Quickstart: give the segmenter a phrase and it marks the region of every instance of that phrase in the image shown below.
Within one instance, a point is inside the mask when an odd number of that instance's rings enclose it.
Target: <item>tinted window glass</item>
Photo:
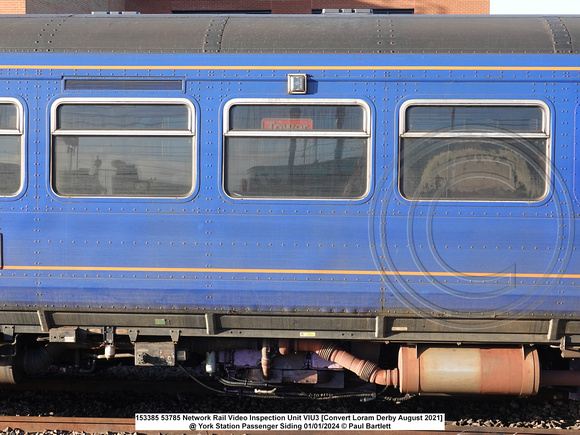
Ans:
[[[12,196],[20,191],[22,183],[22,171],[23,137],[19,119],[19,109],[15,104],[7,103],[0,103],[0,196]]]
[[[545,195],[546,175],[545,140],[518,140],[485,138],[479,139],[450,138],[446,139],[404,139],[401,146],[400,187],[403,196],[410,199],[433,200],[453,199],[458,200],[539,200]]]
[[[407,109],[406,126],[406,131],[438,131],[442,130],[453,131],[483,131],[518,132],[543,132],[543,113],[540,107],[509,107],[496,106],[492,107],[468,106],[418,106]]]
[[[358,106],[308,106],[286,105],[268,105],[264,106],[233,106],[230,112],[230,130],[344,130],[363,131],[363,108]]]
[[[95,104],[91,105],[83,104],[69,104],[59,106],[57,129],[82,130],[189,130],[189,112],[187,107],[182,105],[122,104]]]
[[[367,187],[366,175],[367,169],[367,139],[329,138],[230,138],[227,142],[226,153],[228,157],[228,163],[226,167],[226,191],[233,196],[280,197],[303,198],[355,198],[364,195]]]
[[[399,162],[399,190],[405,198],[415,200],[533,201],[537,201],[546,196],[549,176],[548,136],[544,122],[544,108],[539,106],[480,106],[430,105],[408,107],[404,113],[405,119],[403,124],[406,129],[401,136]]]
[[[365,124],[365,107],[358,105],[330,104],[313,105],[283,104],[253,104],[231,106],[229,113],[229,124],[226,129],[225,150],[224,190],[232,197],[289,198],[355,199],[364,196],[368,190],[369,168],[369,145],[370,135]]]
[[[63,196],[109,196],[160,197],[187,196],[192,189],[192,145],[191,138],[169,137],[59,136],[53,142],[54,189],[56,193]]]
[[[14,195],[20,190],[21,182],[22,136],[0,135],[0,195],[7,196]]]
[[[58,105],[56,124],[59,128],[53,133],[52,150],[52,183],[54,191],[60,196],[152,197],[186,197],[193,191],[193,177],[194,149],[190,106],[178,104],[74,104]]]
[[[12,104],[0,104],[0,129],[17,129],[17,107]]]

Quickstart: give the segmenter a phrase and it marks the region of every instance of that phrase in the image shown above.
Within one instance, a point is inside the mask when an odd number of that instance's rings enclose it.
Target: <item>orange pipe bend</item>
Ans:
[[[330,341],[318,340],[295,340],[281,339],[279,342],[279,350],[281,355],[287,355],[293,350],[294,352],[307,351],[314,352],[322,358],[333,362],[354,373],[365,381],[385,386],[392,386],[397,387],[399,382],[398,375],[398,369],[388,370],[382,369],[376,364],[370,361],[357,358],[351,354],[341,349],[338,344]]]

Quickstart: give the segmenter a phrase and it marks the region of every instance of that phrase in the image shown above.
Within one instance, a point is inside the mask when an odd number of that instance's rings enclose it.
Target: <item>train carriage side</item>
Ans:
[[[355,390],[373,397],[376,383],[407,393],[535,394],[541,385],[580,385],[567,369],[580,350],[580,331],[575,221],[577,164],[575,154],[578,72],[574,44],[578,18],[380,17],[31,16],[1,18],[0,42],[4,65],[0,72],[0,136],[4,149],[0,162],[2,341],[0,375],[8,383],[58,362],[80,372],[96,365],[122,362],[144,366],[202,365],[229,389],[278,387],[280,394],[304,396],[311,386],[335,392]]]

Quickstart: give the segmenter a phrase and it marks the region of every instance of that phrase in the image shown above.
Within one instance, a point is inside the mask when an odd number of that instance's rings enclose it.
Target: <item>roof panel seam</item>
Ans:
[[[208,26],[204,41],[203,52],[208,53],[218,53],[221,51],[221,47],[222,39],[225,27],[227,23],[229,17],[216,17],[211,20]]]
[[[555,53],[559,54],[563,53],[572,54],[573,52],[572,39],[569,32],[567,28],[563,22],[559,17],[552,16],[544,17],[544,19],[550,32]]]

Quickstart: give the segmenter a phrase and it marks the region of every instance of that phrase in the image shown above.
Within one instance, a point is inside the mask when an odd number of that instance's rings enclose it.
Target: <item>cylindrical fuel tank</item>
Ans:
[[[503,348],[417,345],[419,346],[401,346],[399,353],[399,369],[400,391],[404,393],[423,394],[491,394],[532,395],[538,392],[540,375],[539,360],[537,350],[529,347],[507,347]]]

